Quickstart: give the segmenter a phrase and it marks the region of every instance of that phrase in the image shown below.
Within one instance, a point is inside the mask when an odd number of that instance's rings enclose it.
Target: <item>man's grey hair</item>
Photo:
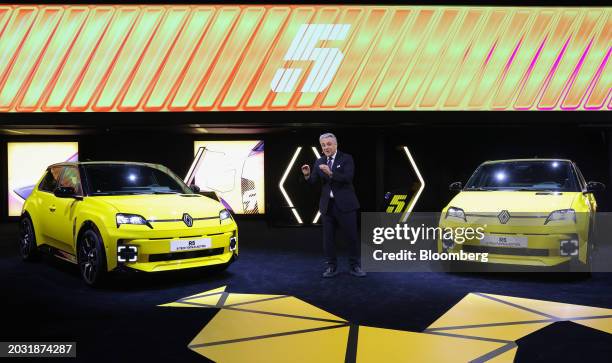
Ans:
[[[335,135],[332,133],[325,133],[319,136],[319,142],[326,138],[332,138],[337,145],[337,140]]]

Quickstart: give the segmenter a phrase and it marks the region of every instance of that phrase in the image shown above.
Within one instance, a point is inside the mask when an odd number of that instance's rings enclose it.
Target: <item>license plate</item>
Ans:
[[[480,240],[480,245],[498,247],[526,248],[528,244],[528,238],[526,237],[507,236],[485,235],[483,239]]]
[[[188,239],[172,240],[170,248],[172,252],[191,250],[198,249],[204,249],[211,248],[211,238],[202,238],[200,239]]]

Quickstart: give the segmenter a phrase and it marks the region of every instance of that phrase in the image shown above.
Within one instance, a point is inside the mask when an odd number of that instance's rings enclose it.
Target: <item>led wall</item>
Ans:
[[[202,191],[214,192],[226,208],[238,214],[265,214],[264,155],[264,142],[260,140],[250,141],[194,141],[194,160],[184,181],[189,185],[196,184]]]
[[[60,162],[69,161],[78,161],[78,143],[74,142],[9,142],[7,145],[8,169],[8,206],[9,216],[19,216],[24,202],[42,176],[44,171],[49,165]]]
[[[566,8],[447,6],[387,6],[233,5],[229,6],[145,5],[55,6],[5,5],[0,7],[0,111],[17,112],[42,111],[161,111],[268,110],[611,110],[612,73],[608,62],[612,46],[612,8]]]

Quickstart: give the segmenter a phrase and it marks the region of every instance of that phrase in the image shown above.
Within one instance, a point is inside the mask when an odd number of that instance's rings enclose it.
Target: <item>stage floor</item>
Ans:
[[[267,361],[276,356],[279,361],[308,361],[317,350],[325,350],[326,357],[341,357],[340,361],[370,361],[376,357],[384,361],[399,357],[404,361],[421,360],[402,349],[424,345],[432,352],[453,352],[457,361],[467,360],[460,352],[484,359],[495,357],[505,361],[534,361],[607,361],[612,354],[612,309],[612,280],[612,273],[596,273],[587,279],[559,273],[454,274],[436,273],[371,273],[365,278],[354,278],[348,274],[346,260],[342,260],[340,275],[332,279],[321,279],[322,260],[316,249],[298,250],[278,242],[271,248],[242,234],[240,259],[224,273],[212,276],[201,270],[175,273],[117,275],[103,288],[91,289],[81,281],[76,266],[49,257],[37,263],[24,263],[17,257],[17,224],[0,225],[0,272],[3,292],[1,341],[77,341],[77,361],[182,361],[206,362],[208,357],[217,361],[255,361],[264,356],[251,355],[240,358],[240,352],[258,352],[267,349]],[[472,332],[483,325],[498,328],[496,332]],[[531,300],[565,303],[573,306],[539,302]],[[283,320],[300,318],[300,324]],[[527,327],[521,332],[516,331],[516,325]],[[497,350],[499,355],[482,354]],[[265,238],[275,237],[269,230]],[[214,351],[198,348],[215,347]],[[184,299],[199,294],[197,299]],[[159,306],[176,302],[173,306]]]

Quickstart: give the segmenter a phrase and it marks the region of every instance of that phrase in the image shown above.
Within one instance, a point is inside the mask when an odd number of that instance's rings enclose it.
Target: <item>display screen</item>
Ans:
[[[9,142],[7,146],[8,170],[8,212],[9,216],[19,216],[24,202],[31,193],[35,186],[42,176],[45,169],[51,164],[68,161],[78,161],[78,142]]]
[[[195,141],[194,146],[194,160],[184,181],[189,185],[197,185],[202,192],[213,192],[226,208],[236,214],[265,214],[264,157],[264,142],[260,140],[249,140],[247,141]]]
[[[262,5],[243,1],[244,5],[138,5],[13,5],[0,7],[0,25],[3,29],[0,55],[5,63],[0,98],[0,110],[12,112],[253,111],[358,110],[610,110],[610,19],[612,7],[568,7],[468,6],[434,6],[336,5],[328,4]]]

